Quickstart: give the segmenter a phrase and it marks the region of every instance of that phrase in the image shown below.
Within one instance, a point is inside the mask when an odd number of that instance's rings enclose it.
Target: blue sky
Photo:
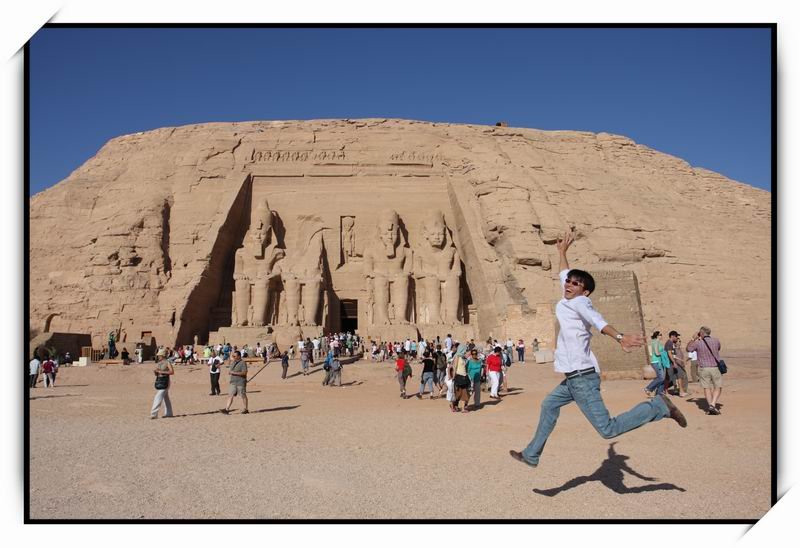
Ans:
[[[43,28],[30,42],[30,131],[31,195],[64,179],[114,136],[163,127],[215,121],[383,117],[491,125],[502,119],[517,127],[615,133],[759,188],[771,190],[771,55],[769,29],[450,29],[187,29]]]

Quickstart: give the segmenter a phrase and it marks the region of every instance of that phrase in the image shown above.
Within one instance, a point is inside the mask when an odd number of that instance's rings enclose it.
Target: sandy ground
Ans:
[[[281,380],[279,364],[272,364],[249,385],[250,415],[240,415],[241,402],[238,398],[229,417],[218,413],[228,396],[209,396],[207,367],[178,366],[170,393],[176,418],[149,420],[153,391],[152,365],[61,368],[56,389],[33,388],[30,403],[30,518],[204,519],[449,518],[485,519],[496,518],[759,519],[770,507],[770,367],[769,356],[725,356],[731,370],[725,378],[721,416],[705,416],[700,386],[692,383],[694,394],[685,400],[672,398],[689,419],[686,430],[667,418],[611,440],[601,439],[575,405],[566,406],[536,470],[510,459],[508,449],[523,449],[534,433],[542,398],[563,378],[552,371],[552,364],[514,364],[509,378],[513,391],[498,404],[482,395],[487,405],[472,414],[450,413],[444,400],[400,399],[392,364],[363,361],[344,367],[343,387],[321,387],[322,370]],[[603,383],[602,394],[613,415],[626,410],[642,399],[644,381],[610,381]],[[408,392],[416,393],[418,363]],[[227,390],[227,374],[222,376],[223,395]],[[289,375],[300,370],[294,361]]]

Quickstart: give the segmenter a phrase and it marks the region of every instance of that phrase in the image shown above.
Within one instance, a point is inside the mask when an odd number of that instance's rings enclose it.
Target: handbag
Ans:
[[[158,390],[163,390],[168,388],[169,384],[169,376],[165,375],[158,375],[155,380],[154,387]]]
[[[454,380],[454,386],[458,388],[466,388],[469,386],[470,382],[468,377],[464,375],[455,375]]]
[[[713,357],[721,374],[726,374],[728,370],[726,363],[722,360],[718,360],[714,355],[704,337],[703,340]]]

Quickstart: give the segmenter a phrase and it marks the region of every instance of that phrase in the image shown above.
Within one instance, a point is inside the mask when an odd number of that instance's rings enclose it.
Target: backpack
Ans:
[[[447,359],[445,354],[440,352],[437,356],[436,361],[436,365],[437,369],[443,370],[447,368]]]

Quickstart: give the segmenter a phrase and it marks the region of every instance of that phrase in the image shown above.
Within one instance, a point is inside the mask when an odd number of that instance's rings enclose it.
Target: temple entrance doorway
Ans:
[[[340,301],[340,307],[341,329],[344,332],[350,332],[355,333],[358,328],[358,301],[355,299],[344,299]]]

